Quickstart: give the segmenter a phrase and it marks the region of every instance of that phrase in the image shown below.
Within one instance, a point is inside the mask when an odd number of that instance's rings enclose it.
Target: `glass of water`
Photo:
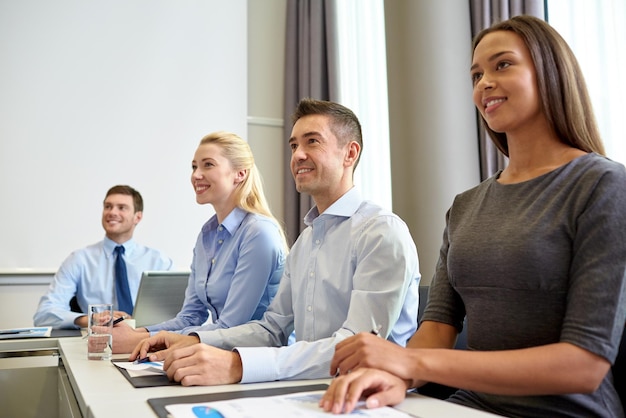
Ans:
[[[112,356],[112,340],[113,318],[113,304],[94,304],[88,306],[88,360],[110,360]]]

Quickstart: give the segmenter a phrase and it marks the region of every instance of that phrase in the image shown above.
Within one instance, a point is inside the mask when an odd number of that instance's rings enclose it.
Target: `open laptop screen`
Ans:
[[[142,275],[133,313],[136,327],[140,327],[157,324],[175,317],[181,310],[184,300],[185,294],[190,272],[172,271],[145,271]]]

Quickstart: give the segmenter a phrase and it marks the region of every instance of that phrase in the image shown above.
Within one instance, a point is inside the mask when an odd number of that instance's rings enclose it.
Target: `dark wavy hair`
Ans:
[[[567,144],[584,151],[606,155],[596,122],[585,81],[577,59],[565,41],[554,28],[544,21],[533,16],[521,15],[493,25],[477,34],[473,41],[472,52],[486,35],[498,31],[511,31],[520,36],[530,52],[535,68],[540,99],[548,122],[560,140]],[[493,131],[481,116],[483,125],[498,149],[508,157],[508,144],[506,134]]]

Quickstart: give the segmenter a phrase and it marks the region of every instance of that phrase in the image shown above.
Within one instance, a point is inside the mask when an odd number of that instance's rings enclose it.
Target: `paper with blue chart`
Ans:
[[[324,391],[315,391],[267,397],[256,397],[236,399],[196,404],[191,403],[166,405],[166,409],[172,418],[256,418],[260,416],[267,417],[292,417],[296,418],[319,417],[327,418],[332,415],[323,411],[318,405]],[[413,416],[401,411],[388,407],[373,409],[365,409],[363,402],[349,416],[356,416],[386,418],[405,418]]]
[[[138,364],[134,362],[122,362],[116,361],[115,364],[117,367],[125,369],[128,373],[131,378],[137,377],[157,375],[162,375],[166,373],[163,369],[163,361],[149,361]]]

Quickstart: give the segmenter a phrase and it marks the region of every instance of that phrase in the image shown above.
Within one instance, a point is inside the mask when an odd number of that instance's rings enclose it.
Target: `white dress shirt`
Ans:
[[[406,224],[396,215],[362,199],[359,192],[353,188],[320,215],[314,207],[304,219],[308,227],[298,238],[287,258],[284,275],[275,298],[262,319],[228,329],[194,333],[205,343],[226,349],[236,349],[241,356],[243,367],[242,383],[291,379],[327,378],[335,345],[340,341],[359,332],[369,332],[380,325],[380,335],[403,346],[417,329],[418,287],[420,278],[417,251]],[[295,326],[296,342],[291,345],[285,345]]]

